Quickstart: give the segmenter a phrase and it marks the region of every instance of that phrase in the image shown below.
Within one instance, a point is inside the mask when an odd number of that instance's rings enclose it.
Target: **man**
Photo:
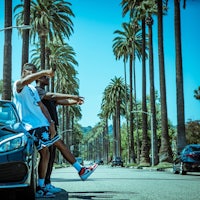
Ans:
[[[20,80],[15,81],[13,88],[14,102],[19,113],[20,118],[24,125],[26,130],[33,136],[36,147],[40,155],[40,158],[38,168],[38,175],[39,177],[38,182],[38,186],[36,194],[36,197],[54,197],[54,195],[46,189],[45,184],[45,178],[47,170],[49,159],[49,151],[48,146],[55,145],[61,152],[64,158],[70,162],[78,172],[81,179],[86,180],[94,171],[98,165],[94,164],[93,166],[87,167],[83,167],[70,156],[70,152],[57,133],[56,133],[54,121],[52,120],[50,115],[47,109],[41,101],[36,88],[32,85],[30,83],[44,76],[53,77],[55,72],[52,69],[48,70],[44,70],[37,72],[35,65],[28,63],[23,66],[23,71],[22,76]]]
[[[57,132],[58,123],[58,119],[56,106],[59,105],[69,106],[72,105],[80,105],[84,102],[83,98],[75,95],[64,94],[58,93],[53,93],[45,91],[45,86],[49,86],[49,77],[45,76],[42,77],[35,81],[37,82],[36,88],[41,99],[43,104],[45,105],[55,123],[55,128]],[[46,175],[45,180],[45,184],[48,191],[52,193],[56,193],[61,191],[61,189],[59,188],[54,187],[51,183],[51,179],[50,179],[54,163],[56,150],[55,145],[53,145],[49,147],[50,156]],[[69,160],[73,160],[71,164],[76,162],[75,158],[71,152],[68,153]]]

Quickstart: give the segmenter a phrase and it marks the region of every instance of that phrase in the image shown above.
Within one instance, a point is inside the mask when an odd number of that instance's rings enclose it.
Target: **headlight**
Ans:
[[[16,135],[8,138],[0,142],[0,153],[11,151],[19,148],[24,146],[27,142],[27,137],[24,133],[20,133]]]

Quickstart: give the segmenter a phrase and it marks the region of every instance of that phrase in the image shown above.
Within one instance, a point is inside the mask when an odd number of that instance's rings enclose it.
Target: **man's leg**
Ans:
[[[57,193],[62,191],[61,188],[58,188],[52,185],[51,182],[51,176],[53,168],[53,166],[55,159],[56,151],[56,147],[53,145],[49,147],[49,153],[50,153],[48,165],[47,171],[46,175],[45,180],[46,189],[50,192],[53,193]]]
[[[39,151],[40,157],[38,168],[39,183],[37,184],[41,187],[44,187],[45,181],[44,183],[45,179],[45,178],[47,170],[49,159],[49,151],[47,147],[43,148],[43,149]]]
[[[55,158],[56,147],[53,145],[49,147],[49,159],[47,171],[45,179],[45,184],[50,184],[51,182],[50,178],[51,176],[52,171]]]
[[[54,197],[56,196],[52,193],[46,190],[45,185],[45,178],[47,170],[48,163],[49,159],[49,151],[48,147],[46,147],[41,150],[39,150],[40,158],[38,168],[38,177],[39,175],[38,181],[38,185],[35,197],[37,198],[48,197]]]
[[[80,165],[78,161],[77,162],[74,156],[67,147],[61,139],[60,139],[53,144],[59,149],[63,156],[69,163],[73,165],[74,168],[78,171],[79,175],[82,180],[86,180],[94,171],[97,168],[98,164],[94,164],[93,166],[88,167],[84,167]]]

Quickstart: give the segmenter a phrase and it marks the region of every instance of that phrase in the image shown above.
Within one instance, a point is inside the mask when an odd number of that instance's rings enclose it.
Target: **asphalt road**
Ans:
[[[181,200],[195,200],[200,199],[200,173],[192,173],[184,176],[182,175],[176,175],[169,171],[161,172],[153,170],[143,169],[140,170],[127,168],[104,166],[99,166],[96,170],[87,181],[81,181],[75,169],[71,167],[67,168],[63,168],[54,170],[52,176],[52,184],[63,189],[61,193],[56,194],[55,200],[78,200],[82,199],[95,200]]]

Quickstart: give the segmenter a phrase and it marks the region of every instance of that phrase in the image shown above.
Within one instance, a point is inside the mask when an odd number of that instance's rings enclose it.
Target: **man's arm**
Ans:
[[[50,125],[49,127],[49,131],[52,139],[56,133],[55,127],[55,123],[52,119],[48,110],[44,104],[40,101],[41,102],[38,102],[39,105],[43,113],[47,119]]]
[[[17,90],[17,92],[20,92],[23,88],[24,86],[29,84],[43,76],[47,76],[52,77],[54,76],[54,72],[51,68],[50,70],[42,70],[42,71],[30,74],[25,77],[21,78],[16,84]]]
[[[76,100],[70,99],[66,99],[56,100],[56,104],[59,105],[69,106],[74,105],[82,105],[84,103],[83,99],[79,98],[81,99]]]
[[[55,93],[47,92],[43,98],[47,100],[56,100],[54,101],[58,100],[73,99],[71,100],[79,101],[79,99],[83,99],[84,98],[76,95],[65,94],[59,93]]]

